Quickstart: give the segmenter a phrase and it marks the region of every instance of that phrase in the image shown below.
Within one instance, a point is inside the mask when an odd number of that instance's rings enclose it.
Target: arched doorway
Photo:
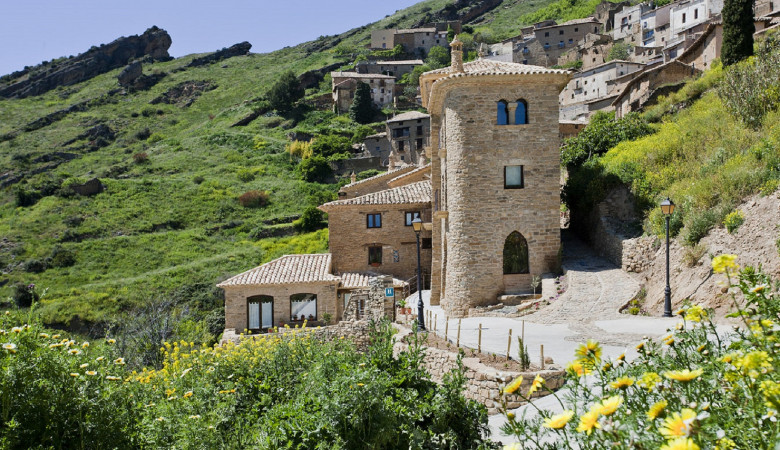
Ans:
[[[529,260],[528,245],[524,236],[517,231],[513,231],[505,240],[503,251],[503,272],[505,275],[510,274],[525,274],[529,273]]]

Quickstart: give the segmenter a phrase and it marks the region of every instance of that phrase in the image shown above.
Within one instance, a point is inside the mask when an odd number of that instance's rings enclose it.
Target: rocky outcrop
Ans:
[[[502,0],[482,0],[478,1],[462,0],[457,1],[449,4],[437,12],[427,14],[420,20],[414,24],[412,28],[420,27],[427,23],[434,22],[449,21],[453,21],[457,20],[463,23],[472,22],[487,12],[495,8],[502,3]]]
[[[161,95],[150,101],[151,104],[157,104],[161,103],[177,105],[183,107],[189,107],[203,92],[215,89],[218,86],[208,81],[185,81],[169,89]]]
[[[250,42],[244,41],[245,42],[238,43],[205,56],[193,59],[186,67],[196,67],[205,65],[236,56],[240,56],[247,55],[252,46]]]
[[[77,195],[84,196],[90,196],[98,194],[104,191],[105,189],[101,182],[96,178],[94,178],[89,180],[83,184],[74,184],[69,186]]]
[[[167,75],[164,73],[154,73],[150,75],[144,75],[141,61],[135,61],[123,69],[117,77],[120,86],[132,90],[146,90],[153,86]]]
[[[140,35],[119,38],[111,43],[92,48],[86,52],[55,65],[47,66],[46,71],[30,71],[26,79],[21,80],[0,88],[0,97],[9,98],[23,98],[44,93],[60,86],[72,85],[92,78],[96,76],[123,66],[131,60],[144,57],[149,57],[155,60],[165,60],[170,59],[168,49],[172,43],[171,38],[166,31],[156,27],[152,27]]]

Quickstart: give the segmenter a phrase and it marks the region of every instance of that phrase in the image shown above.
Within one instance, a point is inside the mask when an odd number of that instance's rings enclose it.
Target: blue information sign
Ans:
[[[392,287],[388,287],[390,288],[385,288],[385,296],[388,297],[394,297],[394,288]]]

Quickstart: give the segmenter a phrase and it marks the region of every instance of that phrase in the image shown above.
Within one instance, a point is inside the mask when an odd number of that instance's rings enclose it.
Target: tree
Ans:
[[[309,206],[304,211],[299,219],[293,221],[293,224],[296,229],[301,232],[308,232],[315,231],[323,227],[323,212],[314,206]]]
[[[589,124],[575,137],[566,140],[561,150],[561,162],[569,168],[580,166],[590,158],[601,155],[623,141],[636,139],[651,133],[652,129],[643,118],[636,113],[629,113],[619,120],[615,120],[614,112],[598,112],[592,116]]]
[[[269,102],[272,108],[282,114],[290,112],[293,108],[296,102],[304,96],[304,91],[295,75],[292,71],[287,71],[282,74],[274,85],[270,89],[267,94]]]
[[[753,34],[755,30],[753,15],[753,8],[754,0],[725,0],[722,12],[723,26],[723,36],[721,56],[724,67],[738,62],[752,55],[753,53]]]
[[[372,123],[376,110],[371,97],[371,89],[368,84],[359,81],[352,104],[350,107],[349,112],[349,117],[356,122],[363,124]]]
[[[616,42],[610,49],[607,56],[606,61],[618,60],[626,60],[629,58],[631,46],[629,44],[622,42]]]
[[[297,168],[297,170],[302,180],[309,182],[318,182],[323,183],[332,172],[332,170],[326,158],[318,155],[315,155],[310,158],[305,159],[301,161]]]
[[[436,69],[448,66],[450,63],[450,56],[448,51],[444,47],[438,46],[433,46],[430,50],[428,56],[426,60],[426,64],[432,68],[430,69]]]

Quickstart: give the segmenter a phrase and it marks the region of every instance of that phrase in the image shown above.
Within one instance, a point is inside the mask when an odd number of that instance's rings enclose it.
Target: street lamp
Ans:
[[[670,279],[670,260],[669,253],[670,237],[669,239],[670,231],[670,218],[675,208],[675,204],[668,197],[660,203],[662,213],[664,214],[666,223],[666,285],[665,290],[664,317],[672,317]]]
[[[412,222],[413,229],[416,235],[417,251],[417,279],[418,303],[418,329],[424,331],[425,329],[423,308],[424,308],[423,300],[421,290],[421,268],[420,245],[420,234],[423,228],[423,223],[420,216],[417,216]]]

